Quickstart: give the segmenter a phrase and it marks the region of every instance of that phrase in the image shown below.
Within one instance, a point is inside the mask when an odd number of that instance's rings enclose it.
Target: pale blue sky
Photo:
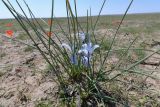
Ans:
[[[160,12],[160,0],[134,0],[133,4],[130,9],[129,12],[130,13],[141,13]],[[26,0],[26,1],[29,5],[33,11],[36,16],[39,17],[48,17],[50,16],[51,4],[51,0]],[[108,14],[123,14],[125,11],[128,5],[131,0],[107,0],[107,1],[104,8],[102,12],[103,15]],[[77,0],[77,4],[78,14],[80,16],[85,16],[87,12],[87,8],[88,10],[91,6],[92,11],[92,15],[97,15],[100,9],[103,0]],[[65,0],[55,0],[55,15],[58,17],[62,17],[66,16],[65,4]],[[13,18],[9,11],[7,9],[2,2],[2,0],[0,0],[0,18]],[[10,0],[18,11],[19,11],[19,9],[14,1],[16,0]],[[70,0],[71,2],[75,0]],[[23,0],[18,0],[21,1]],[[22,6],[24,6],[23,4]]]

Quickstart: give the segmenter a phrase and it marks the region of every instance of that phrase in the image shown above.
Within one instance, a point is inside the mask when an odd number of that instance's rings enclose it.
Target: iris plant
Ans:
[[[61,43],[63,44],[61,46],[70,51],[71,53],[70,59],[72,64],[73,64],[77,65],[78,63],[78,56],[80,57],[81,61],[84,66],[89,67],[90,65],[91,58],[94,51],[96,49],[100,46],[96,44],[97,45],[94,45],[92,44],[90,39],[90,35],[88,35],[88,42],[86,43],[84,42],[86,38],[86,34],[84,33],[79,33],[78,35],[81,40],[83,44],[82,44],[80,49],[77,51],[76,52],[74,47],[76,46],[72,46],[65,43]]]

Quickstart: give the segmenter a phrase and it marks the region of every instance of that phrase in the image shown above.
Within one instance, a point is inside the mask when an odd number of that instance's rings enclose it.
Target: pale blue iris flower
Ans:
[[[98,45],[92,45],[92,43],[90,42],[88,43],[86,45],[86,43],[82,45],[82,47],[78,52],[78,53],[81,57],[82,63],[83,64],[88,67],[89,65],[90,67],[90,61],[93,53],[95,49],[96,49],[100,46]]]
[[[78,62],[77,59],[77,55],[79,55],[81,59],[82,64],[87,67],[91,66],[90,65],[91,58],[94,51],[96,49],[100,46],[98,45],[92,45],[91,40],[90,42],[90,37],[88,37],[88,43],[86,43],[82,44],[80,51],[79,49],[78,52],[74,52],[74,48],[72,45],[72,47],[67,44],[63,43],[61,46],[67,49],[71,52],[71,56],[70,59],[72,64],[76,64],[77,66]],[[80,33],[78,34],[80,39],[81,39],[82,43],[84,42],[86,36],[85,33]]]
[[[77,65],[78,64],[77,57],[76,53],[74,51],[74,47],[69,45],[65,43],[62,43],[61,47],[62,47],[70,51],[71,53],[71,55],[70,60],[72,64],[76,64]]]
[[[96,49],[100,46],[98,45],[92,45],[91,41],[90,43],[87,43],[86,45],[86,43],[82,45],[82,47],[78,52],[78,54],[82,54],[80,55],[85,56],[87,57],[91,56],[95,49]]]

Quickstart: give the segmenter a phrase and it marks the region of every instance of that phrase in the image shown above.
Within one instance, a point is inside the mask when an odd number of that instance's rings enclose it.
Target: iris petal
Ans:
[[[63,47],[69,50],[70,51],[72,51],[71,47],[67,44],[66,43],[62,43],[61,47]]]
[[[78,51],[78,54],[82,56],[88,56],[88,50],[84,49],[82,49]]]
[[[100,47],[98,46],[100,45],[94,45],[92,48],[92,52],[91,52],[92,54],[94,50]]]
[[[87,44],[83,44],[82,47],[82,49],[87,49]]]
[[[86,66],[87,68],[90,64],[89,63],[90,58],[83,56],[85,57],[82,57],[81,61],[82,59],[82,64]]]

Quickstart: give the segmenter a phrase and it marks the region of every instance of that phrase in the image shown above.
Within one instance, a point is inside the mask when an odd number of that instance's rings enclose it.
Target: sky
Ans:
[[[160,0],[134,0],[134,1],[131,7],[128,12],[129,13],[145,13],[160,12]],[[50,17],[51,13],[51,1],[53,0],[26,0],[26,1],[37,18],[38,17]],[[98,14],[103,2],[103,0],[76,0],[77,2],[77,10],[78,16],[86,16],[87,14],[87,9],[88,11],[91,7],[92,13],[92,15],[96,15]],[[113,14],[124,14],[125,11],[131,0],[107,0],[102,12],[102,15]],[[56,17],[65,17],[66,15],[66,11],[65,0],[55,0],[55,6],[54,13]],[[0,0],[0,19],[9,18],[14,18],[2,2],[2,0]],[[20,12],[20,10],[15,1],[17,0],[10,0],[16,10]],[[27,12],[27,8],[25,8],[25,6],[22,1],[24,0],[18,0],[21,4],[25,11],[26,10]],[[75,0],[70,0],[72,6],[73,8],[73,1]]]

